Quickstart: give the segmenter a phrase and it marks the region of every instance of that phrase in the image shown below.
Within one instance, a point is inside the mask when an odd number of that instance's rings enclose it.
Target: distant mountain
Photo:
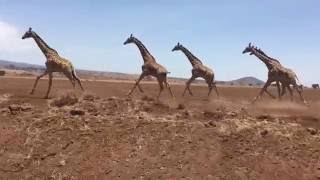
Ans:
[[[233,80],[228,82],[228,84],[233,85],[263,85],[265,82],[254,77],[244,77],[239,79]]]
[[[133,80],[139,77],[139,75],[137,74],[130,74],[114,72],[95,71],[87,70],[77,70],[77,73],[82,77],[84,77],[90,79],[100,80],[105,79],[128,80]],[[14,71],[15,70],[19,70],[21,75],[33,75],[44,71],[45,67],[40,65],[36,65],[27,63],[23,63],[3,60],[0,60],[0,69],[10,70]],[[256,85],[260,85],[264,84],[264,82],[254,77],[244,77],[242,78],[230,81],[217,81],[217,84],[224,85],[234,85],[241,86]],[[170,81],[177,82],[183,82],[183,83],[187,80],[186,78],[182,78],[170,77]],[[193,82],[197,84],[201,84],[205,83],[205,81],[200,79]],[[151,81],[155,79],[150,77],[149,77],[145,79]],[[16,72],[15,75],[19,75]]]
[[[18,62],[8,61],[4,60],[0,60],[0,68],[12,69],[23,70],[30,70],[34,69],[35,70],[44,69],[44,66],[31,64]]]

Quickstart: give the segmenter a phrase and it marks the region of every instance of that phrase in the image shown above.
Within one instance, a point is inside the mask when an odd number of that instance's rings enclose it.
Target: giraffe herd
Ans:
[[[291,86],[297,91],[303,103],[307,103],[302,95],[303,87],[300,83],[295,72],[290,69],[286,68],[276,59],[270,57],[260,49],[250,44],[243,50],[243,54],[249,53],[250,55],[254,55],[264,63],[268,70],[268,78],[265,84],[259,93],[254,99],[253,102],[261,98],[264,93],[266,93],[273,98],[276,98],[266,89],[275,81],[278,91],[278,98],[280,101],[282,97],[286,92],[287,89],[290,94],[291,100],[293,100],[293,93]],[[30,27],[27,32],[23,35],[22,39],[33,38],[40,49],[46,58],[46,69],[44,73],[36,77],[36,79],[31,92],[33,94],[40,79],[46,75],[49,75],[49,83],[47,92],[44,98],[48,98],[52,86],[53,72],[61,72],[68,78],[74,89],[77,82],[82,90],[84,90],[80,80],[77,76],[74,67],[70,61],[60,56],[56,50],[52,48],[35,32]],[[157,79],[160,89],[157,96],[157,100],[166,86],[169,91],[173,99],[174,95],[168,82],[167,77],[169,73],[164,66],[160,65],[140,40],[139,40],[131,34],[129,38],[123,43],[126,45],[131,43],[137,46],[144,62],[142,66],[142,72],[127,96],[131,96],[134,91],[137,87],[142,93],[143,90],[139,83],[145,76],[152,76]],[[184,96],[187,90],[192,97],[193,95],[190,86],[195,79],[200,77],[204,79],[208,86],[208,99],[213,88],[218,98],[219,98],[219,93],[216,85],[214,71],[203,64],[202,61],[195,56],[186,48],[182,44],[178,43],[171,51],[182,51],[190,62],[192,66],[192,71],[191,69],[192,76],[186,83],[186,85],[182,95]]]

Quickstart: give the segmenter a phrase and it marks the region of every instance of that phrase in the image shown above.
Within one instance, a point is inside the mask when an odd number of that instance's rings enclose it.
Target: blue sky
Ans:
[[[255,76],[265,81],[267,74],[266,67],[256,57],[240,54],[250,41],[261,48],[269,55],[280,60],[283,65],[294,70],[305,85],[320,81],[319,71],[320,65],[320,0],[284,0],[280,1],[272,0],[246,0],[240,1],[232,0],[163,0],[158,2],[146,0],[89,1],[83,0],[30,0],[26,1],[10,0],[0,0],[0,59],[27,62],[37,64],[44,64],[45,59],[36,45],[32,40],[21,40],[21,37],[30,25],[51,47],[58,51],[60,55],[71,60],[77,68],[84,69],[121,72],[128,73],[141,73],[142,60],[137,48],[133,45],[124,46],[122,42],[132,33],[143,42],[159,63],[164,65],[171,72],[170,76],[186,77],[190,76],[191,65],[181,52],[171,52],[171,50],[178,41],[184,45],[207,65],[215,70],[217,80],[229,80],[247,76]]]

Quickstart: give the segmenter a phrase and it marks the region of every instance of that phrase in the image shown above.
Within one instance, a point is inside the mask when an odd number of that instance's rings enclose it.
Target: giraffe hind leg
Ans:
[[[71,83],[74,89],[75,87],[75,80],[71,72],[67,71],[69,72],[64,72],[63,74],[68,78]]]
[[[81,81],[76,74],[75,70],[73,70],[72,73],[73,78],[77,81],[79,85],[82,90],[83,92],[84,90],[84,89],[82,85]]]
[[[216,84],[217,83],[212,83],[212,85],[216,93],[218,99],[220,97]]]
[[[175,97],[172,90],[171,91],[171,86],[170,85],[166,80],[165,82],[166,86],[168,89],[172,98],[176,98]]]

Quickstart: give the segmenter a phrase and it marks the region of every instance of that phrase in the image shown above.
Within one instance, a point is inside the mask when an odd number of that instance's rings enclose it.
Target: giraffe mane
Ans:
[[[155,59],[145,46],[140,40],[134,37],[134,40],[138,42],[146,51],[153,59]]]
[[[46,47],[47,45],[47,48],[53,51],[58,54],[58,52],[54,49],[49,46],[36,32],[33,32],[37,39],[38,38]]]
[[[181,48],[187,50],[185,51],[190,52],[188,53],[194,57],[192,58],[194,58],[202,64],[203,64],[201,60],[194,55],[192,54],[194,53],[192,53],[185,47],[181,44],[180,43]]]
[[[255,50],[262,55],[270,59],[279,63],[280,63],[278,60],[273,58],[269,56],[263,51],[259,48],[255,47],[254,48]]]

